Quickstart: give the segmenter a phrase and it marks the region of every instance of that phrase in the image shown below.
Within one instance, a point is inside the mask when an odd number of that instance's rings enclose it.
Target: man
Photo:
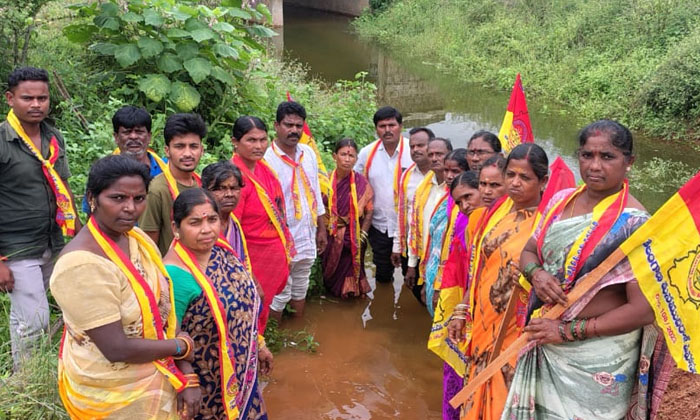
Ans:
[[[132,106],[124,106],[117,111],[112,118],[113,132],[114,140],[117,146],[115,154],[121,153],[128,157],[132,158],[148,166],[150,170],[150,174],[152,178],[160,174],[167,167],[167,163],[161,158],[149,147],[151,140],[151,132],[152,120],[150,115],[145,109]]]
[[[415,162],[404,171],[399,187],[399,206],[397,223],[398,233],[394,238],[392,253],[391,257],[393,265],[402,269],[402,274],[405,278],[408,266],[407,249],[407,241],[409,224],[411,219],[411,209],[416,188],[430,170],[430,162],[427,154],[428,142],[435,137],[434,133],[426,127],[415,127],[409,131],[409,144],[411,159]],[[420,302],[420,287],[414,287],[413,292]]]
[[[139,225],[156,243],[162,255],[166,254],[173,239],[171,224],[172,203],[181,191],[200,186],[200,178],[195,172],[203,152],[202,140],[206,135],[207,131],[205,123],[199,115],[182,113],[169,116],[164,127],[165,153],[168,159],[168,163],[163,172],[152,180],[149,186],[146,209],[139,220]]]
[[[14,367],[16,371],[31,352],[31,347],[48,326],[49,310],[46,293],[55,258],[64,245],[63,235],[74,235],[81,227],[67,180],[70,175],[64,140],[59,131],[45,122],[50,106],[48,73],[42,69],[24,67],[13,71],[8,78],[8,89],[4,95],[11,110],[6,120],[0,124],[0,212],[2,219],[0,226],[0,293],[8,293],[10,298],[9,326]]]
[[[374,191],[374,210],[372,218],[372,225],[369,232],[369,240],[373,253],[373,261],[376,267],[376,281],[382,283],[393,283],[394,265],[391,258],[394,240],[397,235],[398,192],[400,180],[403,171],[411,165],[410,151],[408,143],[401,134],[402,128],[402,117],[398,110],[387,106],[379,109],[374,115],[374,125],[379,138],[362,149],[358,156],[358,160],[355,166],[356,171],[365,175]]]
[[[412,289],[417,285],[422,287],[422,281],[417,281],[418,275],[418,261],[427,258],[427,248],[430,220],[441,199],[446,195],[447,189],[444,179],[444,160],[447,154],[453,150],[450,140],[442,138],[433,138],[428,145],[428,156],[431,172],[417,187],[413,201],[412,218],[409,229],[408,248],[408,267],[405,279],[406,286]]]
[[[167,159],[164,160],[160,157],[149,147],[151,140],[151,132],[152,120],[150,114],[143,108],[134,107],[129,105],[121,108],[115,113],[112,119],[113,131],[113,137],[117,147],[113,154],[122,154],[143,163],[149,167],[152,179],[164,171],[162,169],[167,167]],[[82,204],[83,212],[89,213],[89,206],[85,195]]]
[[[264,159],[277,173],[285,200],[286,220],[297,251],[290,264],[290,273],[284,290],[273,298],[270,308],[270,316],[279,322],[286,304],[289,303],[295,317],[303,316],[306,294],[308,289],[310,273],[317,255],[325,250],[327,243],[327,235],[324,216],[325,212],[322,199],[318,173],[318,161],[312,148],[299,142],[302,136],[306,113],[304,107],[296,102],[283,102],[278,105],[274,127],[277,135],[264,155]]]

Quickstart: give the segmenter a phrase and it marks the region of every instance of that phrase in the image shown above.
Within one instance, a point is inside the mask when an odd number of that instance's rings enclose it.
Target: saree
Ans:
[[[176,404],[176,391],[168,379],[154,363],[138,363],[111,362],[105,358],[95,344],[85,332],[116,321],[121,321],[125,335],[130,338],[149,337],[139,300],[126,275],[115,263],[90,251],[77,250],[62,255],[57,261],[51,280],[51,291],[62,310],[65,322],[65,328],[59,355],[58,376],[60,397],[68,413],[73,419],[96,418],[125,419],[145,418],[154,419],[177,419]],[[153,293],[157,307],[157,323],[168,329],[174,324],[171,317],[172,305],[169,282],[161,273],[158,266],[160,262],[154,244],[137,228],[133,229],[138,233],[130,234],[128,259]],[[135,235],[141,235],[138,241]]]
[[[203,292],[194,298],[185,309],[180,329],[189,333],[195,343],[195,360],[192,365],[200,380],[202,395],[199,415],[195,419],[227,419],[231,420],[224,405],[221,360],[221,342],[227,342],[229,348],[222,351],[228,351],[233,365],[233,380],[226,383],[227,393],[236,395],[232,398],[239,413],[238,419],[266,419],[267,415],[258,381],[258,319],[260,312],[261,300],[253,280],[242,262],[231,252],[216,244],[212,251],[206,270],[206,275],[217,295],[228,335],[225,340],[221,340],[217,323],[210,303]],[[171,265],[167,268],[171,272],[176,288],[185,282],[195,282],[191,273]]]
[[[330,230],[327,247],[321,256],[322,271],[325,287],[332,295],[343,298],[362,296],[371,290],[364,268],[364,258],[366,245],[360,246],[360,238],[356,238],[352,233],[355,228],[359,229],[366,216],[373,208],[373,191],[366,178],[355,171],[354,178],[357,205],[357,209],[353,211],[352,182],[350,175],[331,184],[332,191],[328,199],[335,203],[327,203],[327,214],[332,221],[327,224]],[[357,212],[357,220],[353,220],[351,213]],[[333,173],[330,179],[336,181]]]
[[[621,335],[597,337],[575,342],[537,346],[531,343],[520,354],[502,419],[550,418],[555,419],[651,419],[655,417],[665,389],[672,364],[662,337],[652,324]],[[534,238],[544,235],[541,251],[543,268],[564,284],[566,276],[566,259],[576,240],[590,226],[593,215],[589,213],[562,220],[555,220],[545,233],[539,227]],[[637,209],[624,208],[615,222],[582,265],[576,280],[597,266],[640,226],[647,220],[649,214]],[[604,276],[591,290],[564,312],[560,319],[567,321],[574,319],[602,288],[635,280],[626,258]],[[530,315],[543,304],[532,292],[528,309]],[[558,202],[572,192],[568,190],[554,196],[551,202]]]
[[[471,285],[473,297],[471,341],[467,352],[468,378],[473,378],[486,367],[492,356],[493,349],[511,297],[520,277],[519,262],[520,255],[530,235],[535,215],[535,208],[510,211],[492,226],[494,227],[484,233],[481,248],[481,254],[477,260],[482,260],[481,268]],[[512,360],[510,364],[506,364],[501,372],[496,373],[489,382],[476,390],[471,401],[465,405],[465,419],[495,419],[500,418],[506,399],[516,360]],[[506,321],[502,347],[506,348],[517,338],[521,330],[517,327],[515,315]],[[527,300],[527,295],[523,291],[516,298],[523,302]]]
[[[262,288],[264,296],[263,305],[259,319],[259,329],[263,334],[269,314],[269,307],[274,296],[282,292],[286,284],[289,273],[289,261],[290,255],[293,251],[293,242],[289,236],[284,217],[285,213],[284,200],[280,184],[274,172],[264,163],[258,162],[253,171],[247,170],[244,162],[235,154],[232,159],[233,163],[240,168],[245,179],[241,192],[238,204],[233,212],[239,221],[245,236],[254,278]],[[261,197],[250,177],[253,176],[266,193]],[[270,216],[263,200],[269,200],[276,215]],[[281,229],[284,235],[279,235]],[[291,241],[285,246],[287,240]]]
[[[230,213],[228,222],[222,235],[227,242],[232,248],[239,260],[244,263],[247,269],[252,273],[252,268],[249,257],[245,235],[239,221],[233,213]]]
[[[429,222],[428,233],[428,241],[426,247],[425,253],[420,263],[422,266],[419,271],[423,275],[426,299],[426,308],[432,318],[434,316],[433,297],[435,293],[435,283],[441,273],[444,263],[443,252],[445,241],[451,242],[452,231],[448,228],[452,214],[452,210],[455,209],[454,202],[450,207],[448,202],[449,192],[446,192],[444,197],[440,199],[433,215]]]

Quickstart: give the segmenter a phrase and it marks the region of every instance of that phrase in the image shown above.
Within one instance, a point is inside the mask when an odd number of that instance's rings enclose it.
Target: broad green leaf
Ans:
[[[187,83],[177,81],[172,84],[169,98],[181,112],[190,112],[200,103],[201,97],[198,91],[193,87]]]
[[[166,76],[159,74],[148,74],[139,81],[139,89],[146,94],[149,99],[155,102],[159,102],[170,92],[171,84],[170,80]]]
[[[107,2],[100,4],[100,6],[101,14],[105,16],[110,16],[115,17],[119,15],[120,14],[120,10],[118,5],[112,2]]]
[[[159,41],[155,39],[147,37],[140,37],[137,42],[139,48],[140,48],[142,56],[145,58],[153,57],[159,54],[163,51],[163,44]]]
[[[199,43],[214,38],[215,34],[213,31],[207,28],[202,28],[204,29],[200,29],[192,30],[190,33],[191,37],[196,41]]]
[[[228,15],[229,15],[233,17],[238,17],[244,19],[244,20],[251,19],[251,17],[250,13],[240,8],[236,7],[229,7],[227,10]]]
[[[99,15],[93,19],[94,24],[98,27],[104,29],[108,29],[118,31],[120,27],[119,19],[111,16]]]
[[[235,79],[227,72],[220,67],[218,66],[214,66],[211,71],[211,75],[218,80],[229,85],[234,85],[235,83]]]
[[[242,0],[222,0],[221,2],[221,6],[226,7],[242,8]]]
[[[165,53],[158,58],[157,63],[158,68],[162,71],[166,73],[170,73],[178,71],[182,69],[182,65],[181,61],[179,57],[173,54],[169,53]]]
[[[185,4],[180,4],[177,9],[179,12],[184,13],[191,17],[195,17],[199,14],[198,13],[197,9],[192,7]]]
[[[89,47],[89,49],[100,55],[105,55],[114,56],[117,46],[116,44],[99,42],[94,44]]]
[[[195,83],[198,84],[205,79],[211,74],[212,64],[206,59],[198,57],[187,60],[183,63],[184,67],[187,71]]]
[[[251,25],[245,29],[251,34],[263,38],[267,38],[277,36],[277,33],[271,29],[261,25]]]
[[[121,16],[121,19],[126,22],[133,23],[141,22],[145,19],[142,15],[132,12],[127,12]]]
[[[185,24],[185,29],[189,31],[193,31],[199,29],[208,29],[208,26],[204,23],[195,18],[188,18]]]
[[[231,57],[235,59],[239,57],[238,51],[230,46],[223,43],[218,43],[213,46],[212,50],[220,56],[225,57]]]
[[[263,15],[269,23],[272,19],[271,13],[267,5],[261,2],[256,5],[256,10]]]
[[[171,38],[178,38],[189,37],[190,33],[187,31],[177,28],[169,28],[167,32],[167,36]]]
[[[91,39],[93,34],[98,31],[95,26],[82,24],[74,24],[63,27],[63,33],[69,41],[77,43],[85,43]]]
[[[189,41],[178,44],[176,48],[177,54],[182,60],[187,60],[193,58],[197,56],[199,52],[198,44],[192,41]]]
[[[190,14],[187,13],[183,11],[177,10],[179,9],[175,9],[170,12],[175,19],[179,21],[185,21],[190,18],[191,18]]]
[[[122,44],[118,45],[114,53],[114,57],[119,63],[123,67],[127,67],[135,63],[141,58],[141,54],[137,45],[133,44]]]
[[[164,21],[163,17],[154,9],[146,9],[143,13],[144,18],[146,24],[156,27],[159,27],[163,25]]]
[[[221,31],[229,33],[234,31],[235,30],[234,26],[226,22],[218,22],[213,25],[212,26],[213,29],[217,31]]]

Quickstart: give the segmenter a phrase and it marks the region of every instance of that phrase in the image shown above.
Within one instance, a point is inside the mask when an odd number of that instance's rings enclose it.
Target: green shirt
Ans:
[[[190,272],[183,269],[177,266],[168,264],[165,267],[173,283],[176,316],[179,323],[182,323],[186,310],[192,302],[202,294],[202,289]]]
[[[55,196],[43,172],[41,163],[31,152],[8,122],[4,121],[0,125],[0,216],[0,255],[12,255],[11,259],[38,258],[48,248],[57,253],[62,249],[64,242],[61,230],[55,220],[56,212]],[[51,138],[55,136],[59,147],[59,155],[53,167],[63,180],[67,180],[70,176],[64,141],[59,131],[45,122],[40,123],[41,142],[41,153],[45,158],[49,158],[49,146]]]
[[[174,237],[171,226],[172,208],[173,201],[165,176],[161,173],[150,182],[145,211],[141,216],[138,222],[139,227],[146,232],[159,232],[159,238],[157,244],[162,255],[166,254]],[[180,192],[192,188],[198,187],[196,183],[191,186],[182,185],[178,181],[177,185]]]

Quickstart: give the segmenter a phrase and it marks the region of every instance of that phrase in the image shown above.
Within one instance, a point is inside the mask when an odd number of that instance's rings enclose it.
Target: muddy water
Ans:
[[[425,309],[417,304],[411,293],[401,289],[401,279],[398,270],[394,287],[382,284],[365,300],[346,302],[322,298],[309,302],[304,320],[284,323],[285,328],[305,328],[314,335],[319,347],[315,355],[286,348],[275,356],[275,369],[265,387],[265,400],[272,419],[441,419],[442,362],[425,348],[431,322]],[[352,79],[357,72],[364,71],[377,86],[378,103],[394,105],[404,113],[404,129],[425,124],[433,129],[437,135],[450,138],[457,147],[464,147],[472,133],[480,129],[499,131],[509,93],[461,83],[408,56],[385,51],[361,41],[353,34],[347,17],[285,7],[285,28],[276,42],[286,58],[307,64],[312,75],[331,83],[339,79]],[[578,171],[575,156],[577,131],[587,122],[575,119],[570,111],[565,115],[555,105],[539,102],[536,98],[528,100],[531,121],[537,142],[545,148],[551,159],[560,155],[574,171]],[[637,135],[635,141],[639,165],[656,156],[673,161],[681,161],[697,168],[696,151],[681,146],[661,144]],[[651,210],[658,208],[673,191],[657,194],[636,191],[632,191]]]

